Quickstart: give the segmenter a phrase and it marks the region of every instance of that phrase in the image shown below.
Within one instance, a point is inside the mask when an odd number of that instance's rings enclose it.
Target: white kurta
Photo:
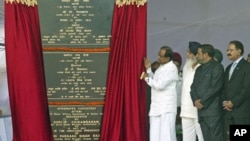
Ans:
[[[192,101],[190,93],[191,89],[190,87],[191,87],[194,77],[195,71],[198,68],[199,64],[194,68],[185,64],[183,70],[183,79],[182,88],[181,107],[181,111],[180,115],[182,118],[182,125],[183,141],[196,141],[196,136],[197,136],[199,141],[204,141],[200,125],[198,121],[198,112],[196,107],[194,107],[194,105]]]
[[[178,80],[178,72],[177,68],[174,63],[171,61],[161,66],[156,70],[155,74],[152,73],[151,68],[147,69],[147,73],[151,76],[145,79],[147,83],[151,88],[151,102],[149,116],[157,116],[167,112],[177,113],[177,101],[176,84]]]
[[[174,63],[172,61],[160,66],[156,71],[154,75],[151,71],[151,68],[147,69],[147,73],[151,76],[144,79],[151,88],[151,102],[149,114],[150,118],[150,141],[176,141],[175,121],[176,117],[177,107],[177,103],[176,84],[178,80],[178,72],[177,68]]]
[[[6,64],[5,54],[5,50],[0,50],[0,108],[2,111],[3,116],[0,116],[0,140],[5,141],[11,141],[12,139],[12,128],[11,115],[9,99],[8,86],[7,81]]]
[[[182,75],[179,74],[179,75],[176,87],[177,97],[177,107],[181,107],[181,100],[182,86]]]
[[[194,69],[190,66],[188,66],[185,64],[183,68],[183,79],[182,88],[181,105],[181,111],[180,115],[181,117],[198,118],[197,108],[195,107],[192,101],[190,93],[191,89],[192,88],[190,88],[194,78],[195,71],[199,65],[198,63]]]

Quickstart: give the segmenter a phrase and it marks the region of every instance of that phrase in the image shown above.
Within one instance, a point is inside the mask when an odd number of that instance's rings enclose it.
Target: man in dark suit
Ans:
[[[234,124],[250,124],[250,114],[249,110],[250,106],[250,64],[243,58],[244,48],[243,44],[239,41],[231,41],[228,46],[227,53],[229,60],[234,61],[226,68],[225,73],[225,79],[223,93],[223,107],[225,111],[227,131],[228,133],[229,125]]]
[[[214,55],[214,49],[212,45],[208,44],[205,44],[198,47],[197,57],[198,61],[201,65],[197,69],[195,73],[193,82],[191,86],[191,90],[190,94],[195,107],[197,107],[198,111],[198,118],[201,128],[204,140],[205,141],[223,141],[223,132],[224,126],[223,121],[223,117],[221,105],[221,91],[223,86],[224,76],[224,69],[222,65],[218,62],[213,59]]]

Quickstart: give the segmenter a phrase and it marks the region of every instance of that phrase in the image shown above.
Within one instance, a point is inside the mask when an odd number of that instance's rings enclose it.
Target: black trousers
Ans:
[[[224,139],[224,126],[225,128],[224,124],[224,120],[223,116],[212,116],[208,117],[199,117],[199,121],[203,135],[204,141],[223,141]]]

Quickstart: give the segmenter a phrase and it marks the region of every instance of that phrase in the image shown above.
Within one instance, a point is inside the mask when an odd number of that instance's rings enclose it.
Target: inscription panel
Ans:
[[[50,101],[55,100],[65,101],[74,100],[87,101],[100,100],[104,100],[106,89],[106,83],[107,67],[108,57],[109,53],[83,53],[61,52],[44,52],[44,61],[47,89],[48,98]]]
[[[58,141],[80,141],[84,140],[93,141],[98,141],[100,137],[100,129],[102,113],[103,106],[54,106],[50,106],[49,109],[50,111],[51,123],[54,136],[54,139]]]
[[[101,119],[105,93],[106,93],[106,79],[109,53],[93,53],[89,52],[85,53],[81,52],[62,52],[56,51],[57,49],[66,48],[87,48],[85,49],[105,48],[109,47],[111,34],[111,24],[113,12],[114,1],[110,0],[52,0],[50,1],[42,0],[38,2],[42,44],[43,48],[55,48],[54,52],[43,52],[44,56],[44,62],[46,82],[51,122],[54,138],[57,141],[82,141],[87,140],[92,141],[99,140],[99,135]],[[86,106],[83,104],[90,104],[92,106]]]
[[[109,43],[111,31],[111,26],[112,16],[114,1],[110,0],[56,0],[50,1],[42,0],[38,2],[39,10],[39,14],[42,20],[40,21],[42,37],[42,42],[43,46],[57,46],[80,47],[86,47],[109,46]]]

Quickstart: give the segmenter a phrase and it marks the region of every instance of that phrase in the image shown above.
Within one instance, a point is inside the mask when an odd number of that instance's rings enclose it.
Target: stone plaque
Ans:
[[[106,81],[111,31],[111,26],[113,11],[114,1],[110,0],[42,0],[38,2],[41,33],[41,37],[43,49],[46,83],[50,115],[52,128],[55,141],[92,141],[99,140],[102,114],[106,89]]]
[[[109,42],[111,33],[111,25],[114,2],[113,0],[52,0],[50,1],[46,0],[38,1],[40,20],[41,29],[42,37],[42,42],[43,46],[57,46],[80,47],[86,47],[109,46]]]
[[[62,141],[80,141],[84,140],[93,141],[98,141],[100,137],[100,129],[102,113],[103,106],[78,106],[73,105],[69,106],[50,106],[50,113],[52,129],[53,131],[55,140]]]
[[[47,92],[49,100],[63,101],[67,101],[71,100],[76,101],[89,101],[104,100],[106,89],[106,83],[107,67],[108,57],[109,53],[85,53],[63,52],[44,52],[44,59],[46,79],[47,88]]]

